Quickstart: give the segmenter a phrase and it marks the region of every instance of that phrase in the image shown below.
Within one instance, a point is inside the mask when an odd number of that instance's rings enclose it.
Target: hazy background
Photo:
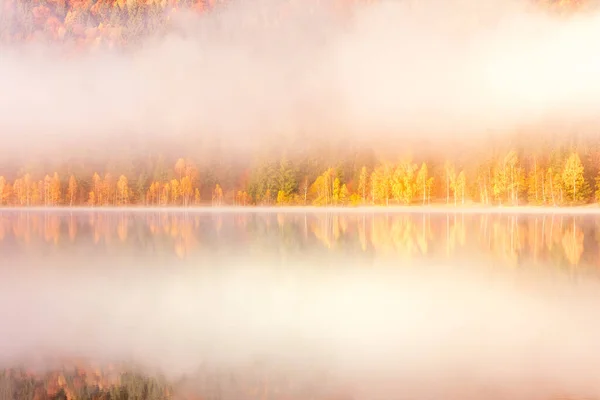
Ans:
[[[536,136],[593,134],[598,126],[596,107],[600,94],[600,81],[596,72],[600,66],[600,15],[595,9],[577,14],[553,13],[524,0],[469,0],[379,1],[355,6],[347,19],[333,11],[332,1],[290,2],[284,6],[282,0],[232,1],[203,16],[181,11],[172,16],[169,36],[148,38],[137,48],[123,52],[96,50],[63,56],[58,45],[32,44],[0,47],[0,131],[3,136],[2,152],[111,153],[115,148],[132,146],[140,152],[163,150],[169,147],[199,149],[216,143],[228,152],[255,152],[262,147],[295,148],[328,141],[400,149],[410,140],[438,144],[445,139],[472,146],[492,135],[530,134]],[[285,17],[275,18],[284,9]]]

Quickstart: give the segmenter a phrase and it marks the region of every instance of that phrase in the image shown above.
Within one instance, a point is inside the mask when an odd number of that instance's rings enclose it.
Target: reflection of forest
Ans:
[[[541,216],[448,214],[440,215],[306,213],[290,214],[273,213],[173,214],[163,212],[139,214],[123,213],[100,213],[76,214],[45,212],[6,212],[0,214],[0,248],[37,249],[48,246],[63,250],[82,245],[112,253],[121,251],[178,257],[184,259],[197,254],[229,251],[286,257],[306,255],[308,249],[315,254],[351,253],[367,257],[390,256],[396,259],[413,260],[418,258],[457,259],[491,258],[502,263],[515,266],[526,264],[550,264],[568,267],[589,268],[596,264],[600,237],[597,233],[600,219],[594,217],[554,215]]]
[[[103,365],[75,360],[64,360],[62,365],[58,365],[50,370],[26,368],[11,368],[0,370],[0,398],[5,399],[27,399],[50,400],[65,399],[98,400],[121,399],[167,400],[176,399],[182,400],[211,399],[285,399],[290,400],[311,398],[316,399],[352,399],[345,392],[344,388],[332,385],[328,372],[315,368],[299,371],[273,367],[263,362],[256,362],[234,368],[221,369],[202,367],[196,373],[174,380],[170,380],[158,374],[147,374],[137,367],[129,364],[113,364]]]

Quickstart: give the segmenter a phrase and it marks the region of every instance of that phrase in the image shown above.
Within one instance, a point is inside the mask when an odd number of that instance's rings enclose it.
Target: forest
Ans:
[[[407,157],[394,161],[377,161],[362,164],[360,157],[332,164],[322,159],[308,159],[293,161],[285,157],[275,160],[260,160],[250,167],[221,165],[217,168],[209,163],[200,168],[191,158],[177,158],[170,168],[164,157],[151,158],[144,164],[128,166],[127,171],[119,172],[116,165],[105,171],[86,171],[82,169],[65,173],[53,172],[45,173],[38,168],[23,169],[11,180],[0,175],[0,205],[5,206],[174,206],[184,207],[233,205],[238,206],[298,206],[421,205],[442,204],[457,206],[473,204],[511,206],[527,205],[566,206],[590,204],[600,201],[600,158],[594,150],[585,154],[572,150],[553,151],[548,155],[526,155],[512,149],[496,157],[477,163],[471,158],[462,161],[413,159]]]

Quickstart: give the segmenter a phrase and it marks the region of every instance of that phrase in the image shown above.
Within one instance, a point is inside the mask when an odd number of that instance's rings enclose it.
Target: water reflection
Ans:
[[[227,213],[219,214],[151,212],[145,213],[114,213],[92,212],[86,213],[3,211],[0,215],[0,258],[24,252],[34,255],[41,251],[48,255],[82,247],[95,254],[137,254],[173,256],[183,260],[202,254],[263,254],[288,259],[306,254],[308,250],[324,255],[351,253],[358,258],[392,257],[400,261],[414,261],[420,259],[483,259],[513,267],[528,265],[549,265],[578,270],[595,270],[598,262],[600,237],[599,218],[590,216],[540,215],[489,215],[449,214],[445,215],[313,213],[300,214],[266,213]]]

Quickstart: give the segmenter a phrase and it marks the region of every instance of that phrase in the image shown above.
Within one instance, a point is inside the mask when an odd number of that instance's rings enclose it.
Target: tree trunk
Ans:
[[[575,203],[576,197],[576,176],[574,173],[573,178],[573,203]]]

